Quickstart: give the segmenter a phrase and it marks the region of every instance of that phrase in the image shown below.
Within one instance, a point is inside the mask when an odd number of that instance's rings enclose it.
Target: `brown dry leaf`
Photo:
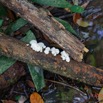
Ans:
[[[81,4],[81,7],[86,8],[90,2],[91,1],[89,1],[85,2],[82,6]]]
[[[78,19],[82,18],[80,14],[76,13],[73,15],[73,21],[76,25]]]
[[[30,102],[33,103],[44,103],[44,102],[41,96],[36,92],[35,92],[31,94],[30,97]]]
[[[80,14],[77,13],[73,15],[73,21],[76,25],[77,24],[82,27],[87,27],[92,25],[92,24],[88,22],[83,20]]]
[[[7,10],[7,14],[8,18],[9,18],[14,21],[15,19],[15,17],[12,11],[8,9]]]
[[[70,9],[69,8],[65,8],[66,11],[69,12],[70,12]]]
[[[33,82],[29,80],[26,81],[29,87],[34,88],[35,88],[35,86]]]
[[[103,88],[102,88],[99,93],[98,96],[99,103],[103,103]]]
[[[2,103],[17,103],[15,101],[9,100],[2,100]]]

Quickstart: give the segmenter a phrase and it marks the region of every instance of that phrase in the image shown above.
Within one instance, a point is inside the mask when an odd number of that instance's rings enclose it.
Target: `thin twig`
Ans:
[[[74,89],[79,92],[83,94],[84,95],[88,95],[77,88],[74,87],[68,84],[62,83],[57,81],[51,80],[44,79],[47,81],[51,82],[65,86],[67,86],[73,89]]]

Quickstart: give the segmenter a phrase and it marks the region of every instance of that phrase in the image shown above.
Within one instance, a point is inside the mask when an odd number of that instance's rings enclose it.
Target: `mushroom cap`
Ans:
[[[69,56],[66,58],[66,62],[70,62],[70,58]]]
[[[59,49],[57,49],[54,47],[51,48],[51,52],[55,57],[58,53],[59,55]]]
[[[46,47],[48,48],[45,48],[44,52],[45,54],[49,54],[50,50],[50,47]]]
[[[46,49],[44,49],[50,51],[50,47],[46,47]]]
[[[36,43],[32,43],[31,46],[31,48],[37,52],[42,52],[42,47],[40,46]]]
[[[67,56],[69,56],[69,54],[64,51],[62,51],[61,54],[62,55],[66,57]]]
[[[37,43],[37,41],[35,40],[31,40],[30,42],[31,46],[33,43]]]
[[[61,55],[62,60],[66,60],[65,56],[63,56]]]
[[[62,50],[61,55],[62,60],[66,60],[66,62],[70,62],[70,59],[69,54],[64,51],[63,52]]]
[[[41,42],[38,43],[43,49],[46,48],[45,44]]]

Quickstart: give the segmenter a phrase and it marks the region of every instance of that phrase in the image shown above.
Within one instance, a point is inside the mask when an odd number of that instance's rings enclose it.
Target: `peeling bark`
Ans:
[[[17,60],[22,61],[26,63],[28,63],[39,66],[49,71],[63,76],[68,77],[72,79],[78,80],[82,82],[86,83],[90,85],[98,86],[102,87],[103,85],[103,70],[100,69],[86,64],[84,63],[77,62],[73,60],[70,61],[70,63],[66,63],[68,62],[62,60],[60,56],[61,55],[59,55],[55,57],[51,55],[52,54],[47,55],[43,53],[39,53],[34,51],[28,46],[23,42],[13,38],[5,35],[1,33],[0,34],[0,53],[1,53],[6,56],[11,57]]]
[[[0,0],[0,2],[12,10],[17,14],[21,16],[22,17],[27,20],[40,30],[47,36],[48,36],[50,40],[51,40],[57,44],[68,53],[69,53],[70,56],[75,60],[80,62],[81,60],[82,62],[83,57],[83,53],[88,51],[86,47],[85,49],[84,43],[83,45],[82,42],[80,42],[77,38],[72,35],[66,30],[65,30],[64,26],[57,21],[52,17],[48,11],[41,8],[36,7],[28,2],[29,1],[23,0]]]

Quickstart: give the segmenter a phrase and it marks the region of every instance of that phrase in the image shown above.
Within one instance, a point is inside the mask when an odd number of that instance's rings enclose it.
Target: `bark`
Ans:
[[[39,53],[34,51],[28,46],[23,42],[19,40],[15,39],[11,37],[9,37],[1,33],[0,34],[0,53],[1,53],[6,56],[11,57],[12,57],[17,60],[24,61],[22,62],[28,63],[39,66],[51,72],[62,75],[63,76],[68,77],[72,79],[78,80],[82,82],[86,83],[90,85],[98,86],[102,87],[103,85],[103,70],[100,69],[83,63],[77,62],[73,60],[70,61],[70,63],[66,63],[68,62],[62,60],[60,56],[61,55],[59,55],[55,57],[50,54],[48,55],[39,52]]]
[[[67,31],[65,30],[64,26],[57,21],[52,17],[48,11],[41,8],[36,7],[28,2],[29,1],[23,0],[0,0],[1,4],[2,3],[9,8],[14,11],[14,12],[30,22],[40,30],[47,36],[49,37],[49,39],[56,43],[63,49],[67,52],[68,52],[71,57],[75,60],[80,62],[81,60],[82,62],[83,57],[83,53],[88,51],[86,47],[85,49],[84,43],[83,45],[77,38],[72,35]]]
[[[19,62],[17,62],[9,68],[8,69],[8,70],[1,75],[0,76],[0,92],[1,94],[2,90],[6,88],[16,82],[18,81],[16,80],[19,80],[22,76],[26,74],[24,67],[25,67],[23,63]]]

